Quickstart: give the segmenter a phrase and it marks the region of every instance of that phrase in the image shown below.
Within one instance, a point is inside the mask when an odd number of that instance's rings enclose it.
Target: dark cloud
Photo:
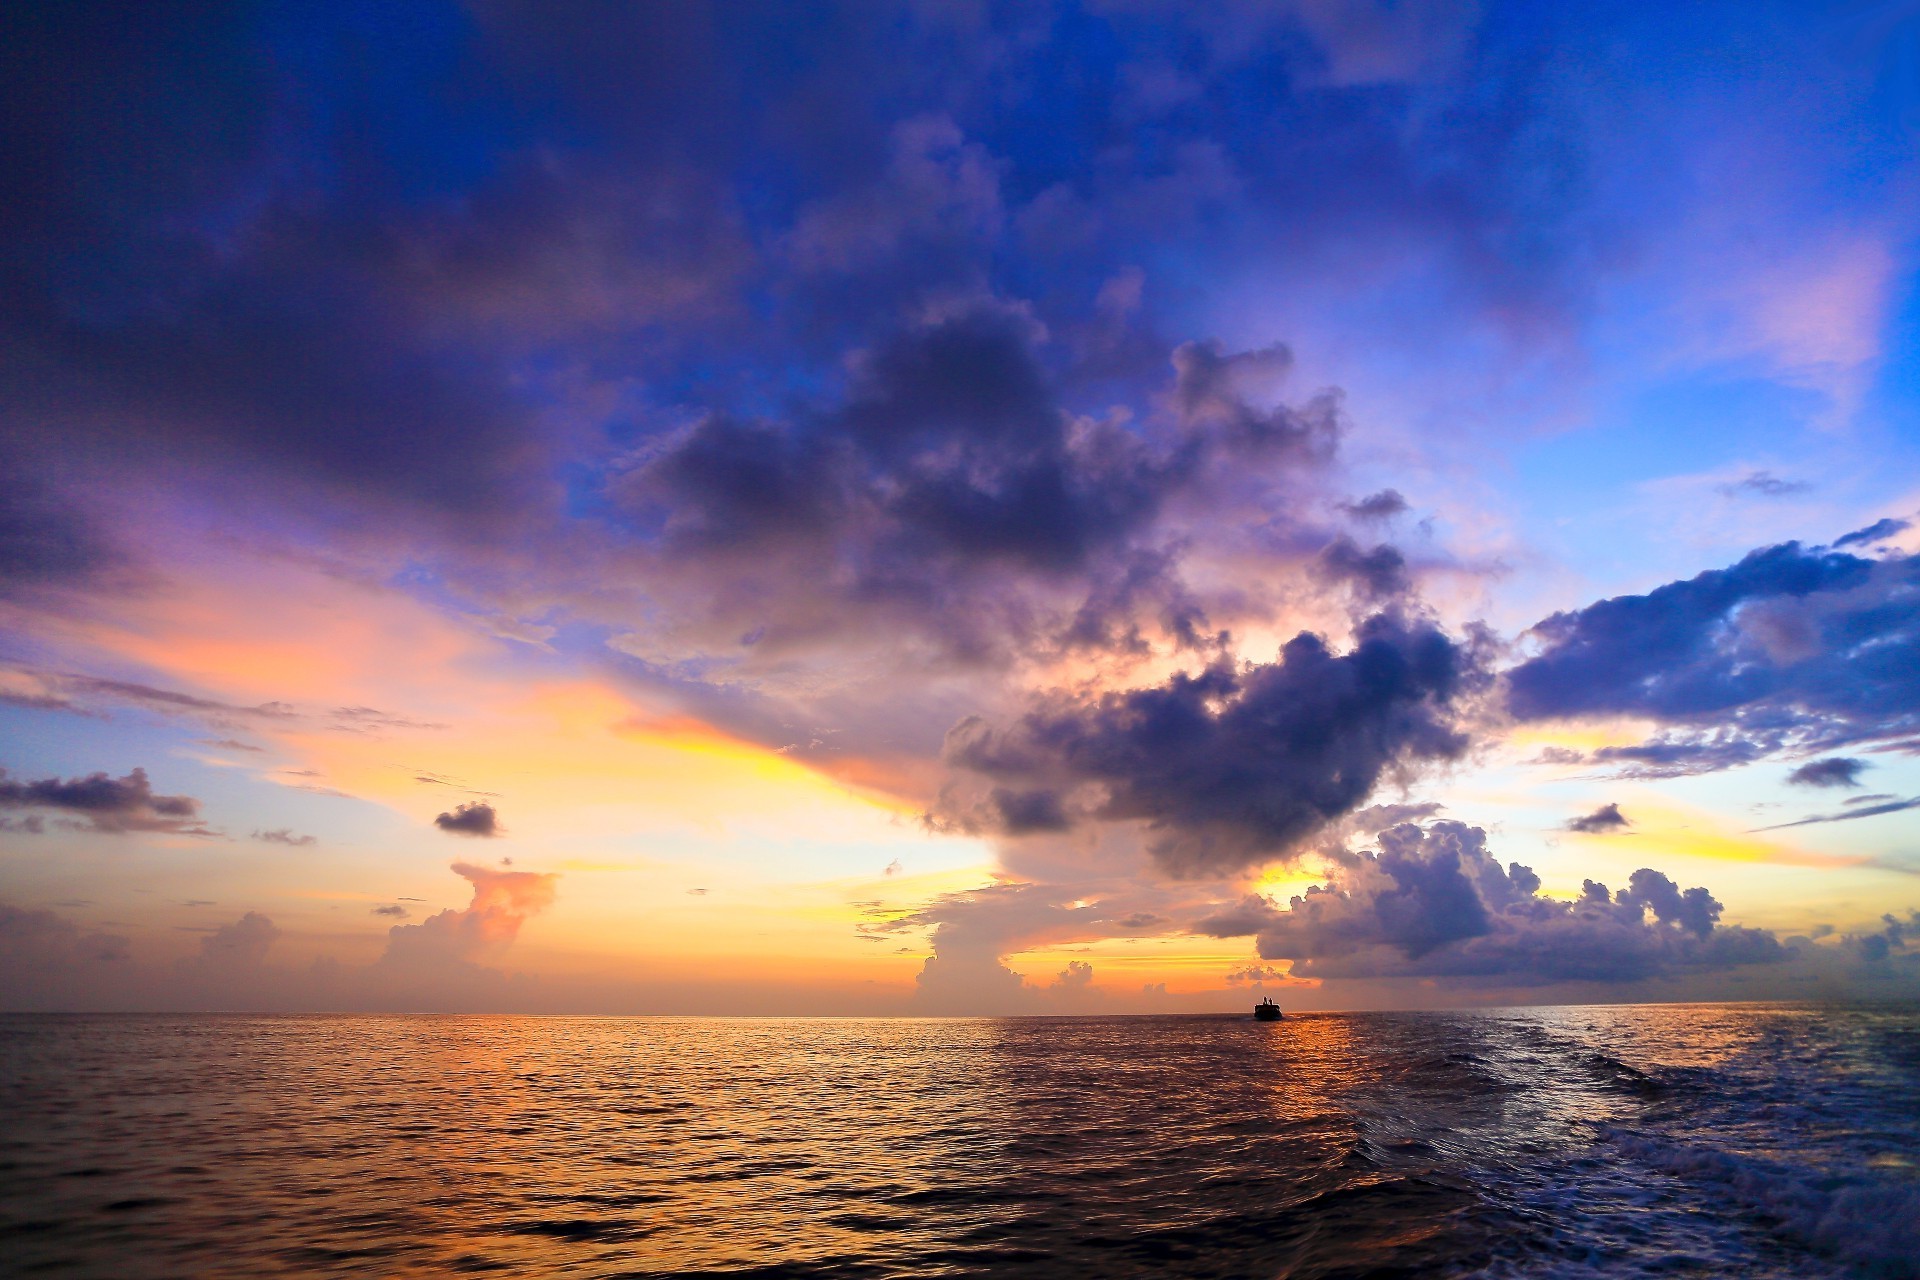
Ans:
[[[1868,546],[1889,539],[1911,528],[1911,521],[1888,517],[1877,521],[1871,525],[1844,535],[1836,539],[1832,545],[1835,550],[1849,546]]]
[[[1051,793],[1062,812],[1069,793],[1085,797],[1076,810],[1097,820],[1145,823],[1158,865],[1178,875],[1229,872],[1284,855],[1365,802],[1383,777],[1398,770],[1460,758],[1468,739],[1454,724],[1453,703],[1481,677],[1477,654],[1428,623],[1382,613],[1360,626],[1352,651],[1336,655],[1319,636],[1304,633],[1287,643],[1276,662],[1238,667],[1221,660],[1195,675],[1177,674],[1164,685],[1084,699],[1055,694],[1005,729],[971,718],[950,732],[946,758],[961,770]]]
[[[1605,600],[1575,612],[1557,614],[1533,628],[1542,650],[1506,675],[1509,706],[1519,720],[1606,715],[1641,715],[1670,725],[1661,738],[1640,748],[1614,749],[1613,758],[1631,759],[1638,751],[1652,767],[1687,773],[1745,763],[1784,749],[1809,750],[1908,736],[1920,728],[1920,560],[1894,555],[1875,560],[1786,544],[1753,552],[1736,565],[1640,594]]]
[[[1587,815],[1570,820],[1566,825],[1566,830],[1589,834],[1605,834],[1623,829],[1631,825],[1630,821],[1622,815],[1617,805],[1610,803]]]
[[[199,801],[185,795],[156,795],[143,768],[135,768],[126,776],[116,779],[103,772],[65,781],[55,778],[28,781],[14,780],[0,768],[0,809],[45,808],[83,816],[87,830],[120,835],[131,831],[175,833],[206,836],[218,834],[207,829],[199,820]]]
[[[1879,803],[1867,804],[1838,813],[1811,816],[1791,822],[1777,824],[1755,829],[1763,831],[1868,818],[1909,810],[1920,806],[1920,797],[1888,800]]]
[[[252,839],[263,842],[280,844],[295,847],[307,847],[317,844],[317,837],[309,834],[296,835],[289,828],[266,830],[256,830],[252,832]]]
[[[1025,308],[980,301],[939,313],[857,355],[840,404],[778,420],[746,420],[715,412],[643,452],[610,493],[636,533],[654,540],[665,571],[692,569],[689,593],[707,592],[717,635],[752,636],[760,661],[794,643],[805,627],[868,631],[875,612],[946,647],[988,650],[1051,634],[1058,643],[1123,644],[1138,610],[1185,642],[1196,641],[1204,614],[1177,583],[1177,553],[1158,544],[1163,516],[1256,476],[1316,465],[1330,456],[1340,431],[1337,402],[1323,398],[1301,407],[1273,403],[1265,389],[1290,363],[1282,349],[1228,354],[1216,344],[1190,344],[1173,352],[1174,384],[1164,412],[1141,422],[1068,413],[1040,358],[1041,331]]]
[[[1739,497],[1749,495],[1768,497],[1780,497],[1807,491],[1812,487],[1804,482],[1784,480],[1775,476],[1770,472],[1762,470],[1753,472],[1735,483],[1720,485],[1720,492],[1726,497]]]
[[[989,796],[998,819],[998,828],[1011,836],[1046,831],[1065,831],[1072,825],[1058,795],[1047,790],[1015,791],[996,787]]]
[[[1791,771],[1786,779],[1789,784],[1817,788],[1848,788],[1860,785],[1858,779],[1861,772],[1870,766],[1868,762],[1857,758],[1843,757],[1829,757],[1804,764]]]
[[[1342,536],[1326,547],[1318,558],[1315,567],[1322,579],[1349,585],[1361,601],[1375,603],[1402,597],[1411,590],[1411,580],[1404,557],[1395,547],[1383,543],[1364,550],[1350,538]]]
[[[1683,889],[1653,869],[1640,869],[1617,894],[1589,880],[1582,898],[1570,903],[1539,896],[1539,877],[1518,863],[1503,869],[1486,848],[1484,831],[1461,823],[1441,820],[1425,829],[1409,823],[1379,834],[1379,849],[1335,870],[1326,886],[1315,886],[1283,907],[1256,897],[1233,915],[1212,917],[1197,927],[1218,937],[1254,933],[1262,959],[1290,961],[1294,977],[1344,978],[1417,976],[1495,978],[1517,983],[1565,980],[1634,981],[1689,968],[1720,967],[1782,959],[1787,952],[1770,933],[1717,925],[1722,906],[1703,888]]]
[[[1600,747],[1585,759],[1591,763],[1618,766],[1613,776],[1635,780],[1655,780],[1691,776],[1749,764],[1762,758],[1780,745],[1776,733],[1759,740],[1734,731],[1689,735],[1664,734],[1635,745]]]
[[[1340,510],[1356,520],[1367,521],[1384,521],[1410,510],[1410,504],[1396,489],[1388,488],[1357,500],[1338,504]]]
[[[458,805],[452,812],[442,813],[436,816],[434,825],[451,834],[473,837],[493,837],[502,834],[495,809],[488,804],[476,801]]]
[[[1876,932],[1844,935],[1843,945],[1850,948],[1864,961],[1870,964],[1885,962],[1895,951],[1905,951],[1912,940],[1920,936],[1920,912],[1909,910],[1904,920],[1892,913],[1886,913],[1881,918],[1884,927]]]
[[[384,905],[372,909],[372,914],[379,916],[391,917],[403,920],[409,918],[411,913],[408,908],[397,905]]]

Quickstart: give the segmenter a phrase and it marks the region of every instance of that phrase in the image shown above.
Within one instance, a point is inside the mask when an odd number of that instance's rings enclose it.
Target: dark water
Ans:
[[[1243,1018],[772,1021],[390,1017],[16,1017],[0,1021],[0,1270],[123,1277],[487,1272],[595,1276],[1920,1276],[1920,1012],[1697,1006],[1513,1010],[1476,1014],[1307,1015],[1270,1025]]]

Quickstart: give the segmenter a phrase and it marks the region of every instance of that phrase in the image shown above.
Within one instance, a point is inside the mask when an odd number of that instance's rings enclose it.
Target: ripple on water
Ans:
[[[1301,1016],[1276,1025],[1222,1017],[966,1020],[783,1020],[322,1017],[20,1017],[0,1019],[0,1252],[20,1272],[169,1276],[464,1273],[764,1277],[1584,1275],[1915,1276],[1920,1250],[1920,1120],[1909,1103],[1920,1077],[1920,1022],[1911,1011],[1804,1010],[1749,1006]]]

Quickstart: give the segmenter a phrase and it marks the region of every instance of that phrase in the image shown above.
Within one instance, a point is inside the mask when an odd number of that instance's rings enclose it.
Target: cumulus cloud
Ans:
[[[415,924],[396,925],[390,932],[381,963],[393,967],[418,970],[473,965],[512,944],[526,921],[552,904],[557,892],[558,874],[494,869],[458,861],[451,869],[471,884],[474,898],[465,909],[445,909]]]
[[[1006,882],[943,896],[920,908],[863,926],[864,935],[882,937],[927,931],[932,952],[916,977],[916,1004],[932,1012],[987,1013],[1046,1007],[1046,1003],[1086,992],[1093,975],[1087,962],[1071,962],[1052,984],[1033,984],[1006,965],[1005,958],[1012,952],[1097,938],[1154,936],[1172,927],[1169,918],[1143,908],[1160,900],[1139,886],[1108,886],[1104,891],[1053,884]]]
[[[44,808],[82,816],[86,829],[101,833],[156,832],[210,836],[219,834],[206,828],[199,820],[200,802],[189,796],[155,794],[144,769],[136,768],[118,780],[103,772],[64,781],[56,777],[30,781],[15,780],[0,768],[0,809]]]
[[[191,962],[213,973],[230,976],[235,970],[254,969],[264,964],[270,948],[282,933],[270,918],[258,912],[249,911],[236,921],[219,927],[201,940],[199,954]]]
[[[496,812],[491,805],[477,801],[459,804],[453,811],[440,813],[434,820],[437,827],[450,834],[479,838],[489,838],[501,835],[503,829],[499,826]]]
[[[1867,963],[1882,963],[1894,953],[1906,950],[1912,941],[1920,938],[1920,911],[1909,910],[1904,919],[1892,913],[1885,913],[1881,918],[1884,927],[1877,931],[1845,935],[1842,944],[1852,949]]]
[[[1455,722],[1455,703],[1482,678],[1478,653],[1427,622],[1381,613],[1361,624],[1351,651],[1337,654],[1318,636],[1303,632],[1287,643],[1274,663],[1235,666],[1223,659],[1194,675],[1176,674],[1163,685],[1094,696],[1049,695],[1014,723],[996,728],[975,717],[950,732],[946,755],[952,766],[986,778],[1022,784],[1016,815],[1044,814],[1054,827],[1070,820],[1144,823],[1155,862],[1176,876],[1228,873],[1284,856],[1366,802],[1383,778],[1462,757],[1469,741]],[[1016,832],[1004,801],[968,808],[950,794],[936,819],[965,828]]]
[[[1570,820],[1566,825],[1566,830],[1588,834],[1603,834],[1620,830],[1632,825],[1622,814],[1617,804],[1609,803],[1589,814]]]
[[[1634,981],[1681,970],[1781,960],[1786,953],[1772,933],[1717,924],[1722,908],[1705,888],[1682,889],[1653,869],[1640,869],[1617,894],[1590,880],[1581,898],[1570,903],[1541,896],[1538,876],[1517,862],[1504,868],[1490,855],[1482,829],[1442,820],[1424,828],[1408,823],[1380,833],[1377,849],[1334,869],[1325,885],[1315,885],[1283,907],[1258,897],[1234,915],[1205,920],[1199,928],[1220,937],[1253,933],[1262,959],[1288,960],[1294,977],[1344,978],[1429,977],[1498,979],[1515,985],[1559,980]]]

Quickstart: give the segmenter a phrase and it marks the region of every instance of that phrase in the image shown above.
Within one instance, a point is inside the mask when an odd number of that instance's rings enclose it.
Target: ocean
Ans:
[[[497,1274],[614,1277],[1907,1277],[1920,1276],[1920,1009],[1750,1006],[1540,1007],[1457,1013],[1302,1014],[1274,1024],[1237,1016],[849,1020],[406,1016],[9,1016],[0,1021],[0,1269],[10,1274],[142,1277]]]

